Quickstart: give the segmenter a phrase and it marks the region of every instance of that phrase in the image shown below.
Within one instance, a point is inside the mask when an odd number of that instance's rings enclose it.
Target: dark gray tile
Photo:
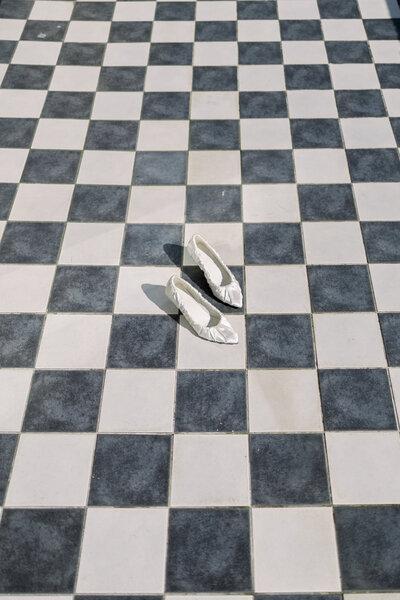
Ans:
[[[115,4],[114,2],[104,2],[80,2],[75,5],[71,18],[72,20],[95,21],[111,21]]]
[[[241,155],[242,177],[243,183],[291,183],[295,182],[294,173],[293,159],[291,150],[260,150],[256,151],[242,151]]]
[[[170,435],[98,435],[95,453],[89,499],[89,505],[124,506],[160,506],[167,505],[168,499],[171,441]]]
[[[383,313],[379,314],[379,318],[387,359],[388,365],[394,367],[400,367],[400,313]]]
[[[381,93],[379,90],[336,90],[335,94],[339,117],[343,118],[350,117],[381,117],[386,116],[386,112]]]
[[[357,220],[357,216],[355,208],[351,186],[348,184],[330,184],[328,185],[298,185],[298,192],[300,205],[301,219],[304,221],[315,221],[336,220],[340,221],[347,220]]]
[[[189,113],[190,93],[182,92],[145,92],[143,98],[141,119],[149,119],[153,120],[164,119],[189,119]]]
[[[25,183],[74,183],[81,155],[81,151],[53,150],[31,150],[27,159],[22,176],[21,181]]]
[[[400,506],[362,506],[346,507],[334,507],[334,516],[336,528],[340,567],[343,591],[350,590],[372,590],[383,591],[396,590],[400,588],[400,571],[398,567],[400,558]]]
[[[175,432],[231,432],[236,431],[247,432],[246,395],[246,380],[244,371],[179,371],[177,377],[177,385],[175,415]]]
[[[250,537],[248,509],[206,508],[208,509],[171,509],[169,515],[169,527],[166,584],[166,592],[246,592],[251,590]]]
[[[319,118],[317,119],[291,119],[290,122],[292,139],[294,148],[342,148],[342,141],[338,119],[329,119]]]
[[[45,65],[24,65],[12,64],[9,65],[1,85],[2,88],[11,89],[47,89],[49,86],[51,78],[53,74],[54,67]]]
[[[394,222],[376,221],[378,222],[363,222],[361,225],[368,261],[372,263],[395,263],[400,262],[400,222]]]
[[[4,314],[0,316],[0,367],[5,368],[34,367],[36,354],[43,322],[43,315],[31,314]]]
[[[99,370],[81,371],[65,370],[60,371],[54,370],[37,370],[34,374],[26,412],[23,425],[23,431],[28,432],[92,432],[96,431],[103,381],[103,371]]]
[[[49,91],[47,95],[41,116],[43,118],[75,118],[89,119],[95,94],[90,92],[61,92]]]
[[[249,368],[313,368],[315,363],[310,319],[309,315],[248,315],[246,319],[247,325],[247,344],[248,364]]]
[[[0,593],[27,593],[31,594],[46,593],[72,593],[78,565],[78,559],[84,513],[84,509],[4,509],[0,530]]]
[[[15,450],[18,438],[18,435],[10,434],[0,434],[0,507],[4,502],[4,500],[11,469]]]
[[[237,11],[238,19],[253,20],[274,19],[278,18],[276,3],[275,1],[262,2],[255,0],[239,0],[237,4]]]
[[[117,22],[113,21],[111,25],[109,40],[109,42],[120,42],[124,43],[137,42],[149,42],[151,38],[152,22],[136,22],[132,21],[126,22]]]
[[[252,504],[257,505],[328,504],[330,500],[322,434],[257,434],[250,436],[250,457]]]
[[[329,63],[371,63],[372,59],[367,42],[359,41],[327,41],[325,42]]]
[[[193,91],[230,91],[238,89],[237,71],[237,67],[209,67],[193,67]]]
[[[397,146],[400,146],[400,118],[391,118],[390,120],[394,135],[396,140]]]
[[[284,68],[287,89],[331,89],[332,85],[328,65],[322,64],[320,65],[285,65]]]
[[[37,119],[15,118],[0,118],[0,146],[7,148],[29,148],[31,144],[35,131],[37,123]]]
[[[86,222],[123,222],[125,218],[129,194],[129,186],[113,186],[91,185],[77,185],[74,190],[68,218],[69,221]]]
[[[393,88],[398,89],[400,86],[400,64],[377,64],[376,67],[377,72],[381,87],[382,88]],[[3,88],[4,86],[4,80],[3,82]]]
[[[14,0],[3,0],[0,4],[0,18],[7,19],[27,19],[33,6],[34,2],[29,0],[18,0],[18,3]]]
[[[306,20],[293,20],[280,20],[280,25],[281,39],[284,41],[301,41],[322,40],[323,38],[320,20],[304,19]]]
[[[24,29],[21,36],[21,40],[42,41],[62,41],[68,26],[68,21],[34,20],[28,20],[25,25]]]
[[[14,198],[17,188],[17,184],[9,183],[0,183],[0,220],[7,220],[13,203]]]
[[[138,121],[128,121],[116,120],[112,121],[100,120],[91,120],[88,131],[85,144],[85,149],[92,150],[135,150],[137,141]]]
[[[308,266],[308,277],[312,308],[313,312],[351,312],[374,311],[374,305],[370,282],[366,265],[317,265],[313,266]]]
[[[196,41],[236,41],[237,37],[237,30],[236,21],[199,21],[196,23],[195,38]]]
[[[125,239],[122,255],[122,264],[134,265],[138,266],[145,265],[168,265],[175,264],[180,266],[182,259],[182,225],[152,224],[128,224],[126,228]]]
[[[0,263],[34,263],[43,264],[54,263],[57,261],[58,253],[64,228],[64,223],[42,222],[25,222],[11,221],[7,223],[0,246]]]
[[[356,0],[317,0],[319,9],[320,15],[322,19],[327,19],[331,18],[335,19],[354,18],[361,18],[358,8]]]
[[[98,85],[98,91],[142,91],[144,86],[144,81],[146,69],[145,67],[136,67],[102,67],[100,74]]]
[[[186,222],[240,222],[242,218],[241,212],[241,194],[239,186],[213,186],[187,186],[186,216]]]
[[[172,21],[190,21],[195,19],[195,2],[164,2],[157,4],[155,16],[155,20]]]
[[[319,371],[319,381],[325,428],[329,430],[389,430],[396,429],[396,423],[388,378],[385,369],[328,369]]]
[[[300,225],[297,223],[245,223],[244,228],[245,252],[245,264],[300,264],[304,263]]]
[[[203,295],[214,306],[223,313],[230,314],[243,314],[243,308],[237,308],[223,303],[214,297],[207,282],[202,270],[196,266],[184,266],[182,272],[182,277],[185,279]],[[243,267],[237,266],[230,266],[230,269],[238,281],[241,288],[244,293],[243,276]]]
[[[400,19],[389,18],[387,19],[364,19],[363,24],[367,34],[368,40],[395,40],[400,39]]]
[[[187,156],[187,152],[181,152],[170,151],[166,152],[136,152],[133,180],[133,185],[174,185],[185,184],[186,180]]]
[[[131,316],[115,315],[113,321],[108,360],[108,368],[175,368],[176,338],[177,320],[168,315],[135,315]]]
[[[240,148],[239,135],[239,120],[224,120],[192,120],[190,126],[190,133],[189,150],[232,150]]]
[[[67,265],[63,266],[58,266],[53,286],[52,294],[50,299],[49,308],[50,312],[102,312],[100,313],[112,312],[118,273],[118,267],[110,266],[76,266]]]
[[[282,64],[283,61],[281,49],[281,44],[278,42],[239,42],[239,64],[243,65],[266,64]]]
[[[94,66],[98,66],[102,64],[103,57],[105,50],[105,44],[97,43],[63,43],[59,56],[57,64],[62,65],[73,65]]]
[[[288,116],[285,92],[239,92],[240,108],[240,118],[284,118]]]
[[[14,51],[17,45],[17,41],[5,40],[0,40],[0,63],[9,63],[14,53]]]
[[[192,61],[193,43],[152,43],[150,47],[149,65],[191,65]]]
[[[147,595],[143,596],[135,595],[113,595],[109,596],[105,595],[95,595],[89,594],[91,595],[74,595],[75,600],[163,600],[163,596]],[[118,0],[123,1],[125,0]]]
[[[308,594],[273,594],[263,595],[257,594],[254,596],[255,600],[342,600],[342,596],[339,594],[319,594],[312,593]]]
[[[400,162],[398,152],[393,148],[378,149],[357,149],[347,150],[347,157],[351,178],[353,182],[380,182],[385,181],[392,182],[396,182],[400,181]]]

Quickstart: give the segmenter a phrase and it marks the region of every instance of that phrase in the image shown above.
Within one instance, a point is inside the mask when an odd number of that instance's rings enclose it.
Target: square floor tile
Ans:
[[[151,21],[142,21],[144,22],[136,21],[124,21],[121,17],[122,15],[115,14],[114,17],[118,19],[112,23],[110,31],[109,42],[149,42],[152,34],[152,25]],[[124,5],[120,5],[120,7],[135,7],[136,5],[125,3]]]
[[[338,119],[324,119],[320,118],[316,119],[306,118],[308,119],[293,119],[290,121],[291,133],[294,148],[342,148],[342,141]]]
[[[160,119],[164,120],[169,119],[189,119],[189,105],[190,95],[186,92],[144,92],[141,118],[143,120],[147,119],[156,120]]]
[[[37,360],[36,368],[77,369],[104,368],[111,325],[111,316],[103,315],[82,315],[48,314],[46,321]],[[75,344],[79,338],[79,345]]]
[[[184,2],[180,1],[174,2],[167,1],[157,5],[155,16],[155,20],[170,21],[187,21],[194,20],[195,16],[195,2]]]
[[[360,63],[368,63],[372,62],[371,54],[367,42],[361,41],[327,41],[326,46],[329,62],[336,64],[353,63],[351,64]]]
[[[165,294],[165,286],[172,275],[180,275],[179,268],[169,267],[157,267],[147,266],[146,268],[129,266],[120,268],[117,291],[114,309],[115,313],[132,314],[177,314],[178,310]]]
[[[173,264],[180,265],[182,258],[182,227],[179,225],[163,225],[153,224],[149,225],[139,224],[129,224],[126,229],[125,240],[122,255],[122,262],[126,265],[169,265]]]
[[[287,96],[290,118],[336,118],[338,114],[333,90],[294,89],[287,91]]]
[[[353,314],[314,314],[314,328],[319,368],[344,368],[379,367],[387,366],[377,316],[371,313],[357,313]]]
[[[3,235],[0,247],[0,263],[56,263],[64,227],[62,223],[40,223],[8,222]]]
[[[282,45],[283,61],[285,65],[300,64],[307,65],[307,66],[312,64],[321,65],[328,62],[328,58],[326,52],[324,41],[283,41]]]
[[[6,315],[0,315],[0,363],[1,367],[11,368],[22,367],[33,367],[39,342],[43,321],[43,315],[25,314],[8,314]]]
[[[5,0],[2,4],[0,14],[0,18],[17,19],[27,19],[32,8],[33,2],[29,1],[20,1],[17,6],[13,1]]]
[[[110,28],[110,23],[108,22],[71,21],[64,41],[66,42],[81,43],[106,43],[108,40]]]
[[[286,86],[288,90],[324,90],[332,88],[331,78],[328,65],[323,64],[311,65],[305,64],[307,65],[285,65],[284,70],[285,74]]]
[[[86,431],[91,432],[96,430],[98,413],[102,389],[103,375],[102,371],[35,371],[23,425],[23,430],[30,432],[81,432]]]
[[[400,117],[399,98],[400,100],[400,90],[392,89],[386,89],[382,91],[385,100],[387,112],[388,112],[389,116],[396,117]]]
[[[248,361],[249,368],[314,368],[314,357],[310,319],[308,315],[247,315],[247,339]]]
[[[4,510],[0,532],[0,588],[2,593],[72,593],[78,564],[79,549],[84,513],[81,509],[14,509]],[[25,565],[30,565],[28,570]]]
[[[344,134],[346,139],[346,129],[347,118],[351,118],[350,123],[355,123],[357,121],[356,117],[363,118],[362,122],[374,124],[375,120],[367,119],[365,117],[386,117],[386,112],[380,90],[371,90],[337,90],[335,93],[336,100],[340,117],[345,118],[340,122],[344,123]],[[385,119],[379,119],[377,122],[385,121]]]
[[[67,150],[41,150],[38,149],[30,151],[22,174],[21,181],[25,183],[50,183],[71,184],[75,182],[76,175],[81,155],[79,151]]]
[[[139,42],[137,43],[113,43],[107,44],[103,63],[105,67],[118,66],[146,66],[149,58],[149,53],[150,43]]]
[[[361,16],[357,4],[356,0],[351,0],[345,1],[341,0],[337,0],[332,4],[332,0],[317,0],[320,14],[322,19],[359,19]]]
[[[27,160],[29,149],[0,148],[0,182],[18,183],[24,170],[25,161]]]
[[[169,540],[168,547],[166,592],[243,592],[251,590],[251,581],[249,515],[247,509],[210,509],[171,509],[169,517]]]
[[[240,165],[240,155],[239,151],[231,150],[217,151],[219,150],[211,150],[207,151],[192,151],[189,153],[187,183],[190,185],[214,184],[212,185],[236,184],[240,184],[241,180]]]
[[[243,183],[286,183],[294,182],[294,170],[292,154],[290,150],[246,150],[242,152],[242,177]]]
[[[81,119],[49,119],[40,119],[38,125],[32,145],[32,148],[39,149],[55,149],[74,150],[83,149],[85,141],[88,125],[88,121]]]
[[[6,434],[0,434],[0,455],[1,459],[0,468],[0,503],[3,504],[11,469],[13,466],[13,462],[14,454],[18,439],[18,435]]]
[[[138,369],[128,370],[107,370],[105,381],[99,425],[99,432],[173,432],[173,417],[175,397],[175,370],[142,370]],[[135,393],[131,394],[134,388]]]
[[[61,48],[61,42],[57,42],[47,41],[43,42],[37,41],[20,41],[17,45],[11,61],[13,64],[30,65],[56,65]]]
[[[395,182],[400,181],[400,162],[397,151],[393,148],[375,149],[364,149],[348,150],[347,154],[351,177],[354,182],[382,181]]]
[[[389,366],[400,366],[400,344],[399,340],[400,320],[400,315],[396,313],[381,313],[379,317],[382,334],[386,351],[387,359]]]
[[[198,234],[204,237],[213,247],[219,254],[227,265],[243,265],[243,243],[242,228],[240,224],[236,223],[200,223],[198,224],[186,224],[185,229],[185,235],[184,244],[185,248],[184,255],[184,265],[194,265],[194,262],[187,251],[186,246],[193,235]]]
[[[238,41],[243,42],[252,42],[256,41],[260,42],[265,41],[280,41],[281,37],[278,21],[272,20],[262,20],[250,19],[248,20],[239,20],[237,23],[237,33]]]
[[[37,123],[36,119],[2,119],[0,121],[0,143],[2,147],[13,148],[11,147],[20,148],[28,148],[30,147]]]
[[[399,80],[400,74],[399,65],[389,64],[376,64],[376,70],[378,74],[380,84],[382,88],[393,88],[397,89],[399,85]],[[4,88],[4,81],[3,86]]]
[[[274,222],[294,222],[300,220],[297,187],[293,184],[264,184],[255,185],[242,185],[243,197],[243,217],[245,222],[255,223]]]
[[[249,476],[248,467],[248,441],[246,435],[194,435],[180,435],[176,434],[174,438],[174,446],[173,463],[171,477],[171,505],[183,507],[188,506],[245,506],[250,504]]]
[[[0,265],[0,312],[11,313],[15,313],[19,312],[26,313],[45,312],[54,276],[55,267],[46,265]]]
[[[175,416],[175,432],[230,432],[237,431],[242,432],[247,430],[246,404],[246,383],[244,371],[178,371]]]
[[[164,589],[168,510],[161,508],[130,509],[108,508],[89,508],[87,516],[82,546],[82,552],[77,587],[78,593],[129,593],[162,593]]]
[[[281,19],[279,24],[282,38],[282,40],[289,41],[289,40],[296,41],[302,40],[304,41],[319,40],[323,39],[320,20],[314,19],[301,19],[285,20]]]
[[[41,116],[44,118],[54,118],[89,119],[90,117],[94,94],[90,92],[48,92],[46,98]]]
[[[97,86],[100,70],[100,66],[63,66],[59,65],[55,67],[54,72],[49,89],[53,91],[67,91],[86,92],[95,91]]]
[[[308,264],[349,264],[366,263],[365,251],[362,239],[360,227],[357,222],[326,222],[317,223],[307,222],[303,223],[303,230],[305,250]]]
[[[116,4],[113,16],[113,21],[126,21],[132,24],[133,23],[153,21],[155,12],[156,3],[151,1],[152,2],[136,2],[133,4],[129,2]]]
[[[379,311],[400,311],[400,265],[376,264],[370,264],[370,270],[377,307]]]
[[[345,144],[347,148],[390,148],[396,146],[396,142],[391,128],[389,119],[385,118],[351,118],[349,119],[342,119],[341,123]]]
[[[301,313],[310,312],[310,304],[306,270],[304,266],[248,266],[246,270],[247,308],[247,313]]]
[[[53,75],[54,67],[45,65],[14,65],[9,65],[2,82],[2,87],[10,89],[39,90],[44,90],[48,88]]]
[[[137,147],[140,151],[183,151],[188,150],[189,138],[189,121],[155,120],[143,120],[140,124],[140,130]]]
[[[337,90],[378,89],[380,86],[376,70],[374,64],[331,64],[330,67],[331,75],[334,89]]]
[[[164,223],[168,222],[177,223],[182,223],[184,220],[185,196],[185,186],[148,186],[133,186],[132,188],[127,218],[127,222],[144,223]]]
[[[239,64],[243,65],[266,64],[282,64],[282,57],[281,44],[278,42],[239,42]]]
[[[255,369],[248,372],[249,400],[249,428],[251,432],[318,432],[323,430],[318,384],[315,370],[265,370]]]
[[[127,121],[117,120],[113,121],[101,120],[92,120],[89,126],[88,133],[85,144],[85,149],[90,150],[135,150],[138,127],[138,123],[134,121]]]
[[[117,120],[126,120],[139,119],[143,94],[139,92],[97,92],[93,107],[92,119]]]
[[[72,20],[90,21],[92,20],[99,21],[106,21],[111,20],[113,14],[114,6],[112,2],[80,2],[75,5],[71,17]]]
[[[126,210],[128,201],[129,187],[125,186],[76,185],[75,187],[68,216],[68,221],[85,222],[91,221],[96,222],[121,222],[125,220]]]
[[[292,140],[290,132],[290,123],[289,119],[280,119],[276,118],[268,119],[255,119],[241,119],[240,123],[241,139],[241,147],[243,150],[288,149],[292,149]]]
[[[238,78],[240,91],[281,91],[285,90],[285,83],[284,70],[282,65],[240,65],[238,68]],[[247,2],[252,0],[246,0]]]
[[[197,4],[196,21],[235,21],[237,18],[236,3],[228,0],[223,0],[216,5],[213,1],[205,1],[198,5]]]
[[[98,83],[98,90],[104,92],[137,92],[142,91],[144,87],[145,73],[146,69],[142,66],[103,66],[100,75]],[[140,105],[138,111],[140,114]],[[122,118],[117,116],[113,118]]]
[[[114,317],[111,336],[108,361],[108,368],[175,368],[176,339],[176,321],[171,316],[161,315],[148,315],[132,316],[118,315]]]
[[[396,2],[392,0],[385,1],[381,0],[377,0],[372,4],[367,0],[360,0],[360,8],[362,17],[366,19],[369,18],[381,18],[400,17],[400,9]]]
[[[314,312],[351,312],[374,311],[374,303],[367,269],[366,265],[331,265],[327,266],[309,266],[308,273],[312,308]]]
[[[145,90],[151,92],[190,92],[192,88],[192,67],[188,66],[175,66],[166,65],[162,66],[147,66]]]
[[[389,384],[385,369],[332,369],[319,371],[320,392],[326,430],[371,430],[396,429],[396,424]]]
[[[58,58],[57,64],[64,65],[98,66],[102,64],[105,47],[103,44],[93,43],[64,43]]]
[[[253,508],[254,553],[255,571],[255,592],[283,593],[329,592],[341,590],[336,547],[332,508],[316,507],[293,507],[291,508]]]
[[[49,306],[49,311],[54,312],[112,312],[118,272],[117,267],[81,266],[60,266],[57,270]]]
[[[150,48],[149,65],[192,65],[193,48],[193,44],[189,43],[178,43],[169,42],[165,43],[152,43]],[[145,62],[140,64],[146,64]]]
[[[318,5],[316,0],[279,0],[278,5],[279,19],[319,19]]]
[[[2,391],[2,402],[0,406],[0,432],[19,432],[21,428],[32,376],[32,369],[6,369],[2,368],[0,372],[0,384]]]
[[[300,225],[296,223],[245,223],[244,228],[245,252],[245,262],[247,265],[252,264],[300,264],[304,262]]]
[[[132,177],[133,166],[135,153],[131,152],[114,151],[86,150],[83,154],[78,176],[77,182],[83,184],[100,184],[107,185],[112,184],[129,185]]]
[[[186,209],[186,223],[192,223],[197,222],[201,223],[208,222],[238,222],[242,220],[241,211],[241,196],[239,186],[208,186],[188,186],[187,190]]]
[[[297,182],[301,184],[311,184],[346,183],[350,182],[349,170],[347,164],[345,151],[340,149],[297,149],[293,151],[296,170]]]
[[[240,145],[239,140],[239,120],[192,120],[190,124],[190,150],[232,150],[239,149]]]
[[[171,28],[171,21],[154,21],[153,24],[149,23],[151,30],[151,41],[158,43],[173,43],[177,42],[184,43],[192,43],[195,36],[195,21],[188,21],[174,22]],[[130,28],[133,23],[129,23]],[[144,39],[139,41],[145,41]]]
[[[14,197],[16,193],[17,189],[17,184],[7,183],[0,183],[0,219],[5,220],[8,218],[11,209],[13,205]]]
[[[117,223],[68,223],[66,229],[64,237],[59,260],[60,264],[91,265],[119,265],[121,252],[124,230],[124,225]]]
[[[282,118],[287,117],[286,97],[284,92],[240,92],[240,117],[243,119]]]
[[[336,221],[357,220],[357,214],[355,208],[351,186],[349,184],[311,185],[298,185],[298,191],[302,221],[319,221],[332,220]]]
[[[165,152],[137,152],[133,177],[133,185],[177,185],[184,184],[186,179],[186,168],[187,159],[186,152],[169,151]]]
[[[277,19],[277,11],[276,2],[259,3],[255,0],[239,0],[237,7],[237,16],[239,20],[252,20]]]
[[[232,66],[195,66],[193,69],[193,91],[234,91],[238,89],[237,76],[237,68]]]
[[[26,17],[18,18],[8,18],[5,16],[3,7],[8,4],[7,8],[9,9],[13,7],[17,8],[15,3],[4,2],[1,11],[0,38],[2,40],[19,40],[24,29],[25,25],[25,19],[28,15]],[[22,8],[25,3],[21,3]]]
[[[229,42],[236,41],[237,35],[237,23],[233,20],[230,21],[226,20],[210,20],[206,21],[196,21],[195,42]],[[199,64],[210,64],[209,60],[211,56],[209,52],[204,52],[204,48],[199,45],[196,46],[196,59],[204,60],[208,61],[206,63],[202,62]],[[219,54],[220,60],[217,62],[224,64],[224,61],[221,54]],[[233,49],[232,56],[237,56],[237,50]],[[192,37],[189,41],[193,40],[193,35]],[[199,7],[203,6],[203,2],[200,6]]]
[[[384,183],[355,183],[353,186],[357,203],[358,212],[362,221],[392,221],[400,220],[400,206],[395,200],[400,190],[400,183],[382,182]]]
[[[400,250],[398,243],[400,236],[400,223],[394,222],[367,222],[362,224],[362,230],[368,258],[370,262],[378,263],[383,262],[390,263],[399,262]]]
[[[326,18],[322,17],[321,22],[325,40],[329,41],[332,40],[336,41],[340,40],[347,41],[351,40],[354,41],[362,41],[367,39],[366,31],[364,27],[365,23],[361,19],[333,18]],[[338,3],[335,3],[334,10],[338,8]],[[346,7],[346,3],[342,3],[342,7]]]

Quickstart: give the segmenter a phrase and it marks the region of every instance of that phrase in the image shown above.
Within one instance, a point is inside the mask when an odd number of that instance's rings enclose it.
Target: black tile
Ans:
[[[308,267],[308,276],[312,308],[313,312],[351,312],[374,311],[374,305],[368,273],[366,265],[316,265]]]
[[[24,65],[10,64],[8,68],[1,85],[2,88],[13,89],[48,89],[54,68],[53,66],[33,65]]]
[[[244,371],[179,371],[177,377],[177,384],[175,418],[175,432],[231,432],[236,431],[247,432],[246,395],[246,380]]]
[[[237,37],[237,32],[236,21],[199,21],[196,23],[195,38],[196,41],[236,41]]]
[[[230,314],[243,314],[243,308],[238,308],[225,304],[214,297],[212,293],[205,277],[201,269],[196,266],[185,266],[182,270],[182,277],[185,279],[203,295],[214,306],[223,313]],[[238,281],[242,290],[244,290],[243,279],[243,267],[237,266],[230,266],[230,269]]]
[[[374,263],[395,263],[400,262],[400,222],[388,222],[382,221],[380,222],[363,222],[361,225],[368,261]]]
[[[382,88],[393,88],[398,89],[400,86],[400,64],[376,64],[375,66],[376,68],[381,87]],[[4,86],[4,80],[3,82],[3,88]]]
[[[400,19],[389,18],[387,19],[364,19],[363,23],[369,40],[395,40],[400,39]]]
[[[71,18],[72,20],[95,21],[111,21],[115,4],[114,2],[80,2],[75,4]]]
[[[42,41],[62,41],[68,26],[68,21],[34,20],[28,20],[21,35],[21,40]]]
[[[193,91],[229,91],[238,89],[237,72],[237,67],[213,67],[193,67]]]
[[[9,183],[0,183],[0,220],[7,220],[13,203],[15,193],[17,189],[17,184]]]
[[[278,18],[276,3],[275,1],[262,2],[255,0],[239,0],[237,4],[237,9],[238,19],[249,20],[276,19]]]
[[[332,184],[330,185],[298,185],[298,193],[300,206],[301,218],[304,221],[315,221],[336,220],[340,221],[347,220],[357,220],[357,216],[355,208],[351,186],[348,184]]]
[[[293,146],[295,148],[342,148],[342,141],[338,119],[329,119],[319,118],[317,119],[291,119],[290,123]]]
[[[356,0],[317,0],[321,19],[327,19],[331,18],[335,19],[354,18],[361,18],[358,8]]]
[[[83,509],[4,509],[0,530],[0,593],[27,593],[31,594],[46,593],[73,593],[74,583],[77,570],[84,511]]]
[[[288,40],[299,41],[322,40],[323,38],[320,20],[304,19],[306,20],[280,20],[281,39],[284,41],[290,41]]]
[[[381,117],[386,116],[386,112],[381,93],[379,90],[336,90],[335,94],[339,117],[345,118],[348,117]]]
[[[286,98],[285,92],[281,92],[239,92],[240,110],[240,118],[284,118],[288,116]]]
[[[115,315],[113,321],[108,361],[108,368],[174,368],[175,364],[177,320],[167,315],[145,315],[135,316]]]
[[[372,62],[372,59],[367,42],[359,41],[329,41],[325,42],[329,63],[368,63]]]
[[[92,432],[96,431],[97,422],[103,383],[103,371],[99,370],[82,371],[64,370],[60,371],[52,370],[35,371],[23,425],[23,432]]]
[[[37,119],[15,118],[0,118],[0,146],[7,148],[29,148],[31,144],[35,131],[37,123]]]
[[[135,150],[136,146],[138,127],[138,121],[129,121],[115,120],[111,121],[101,120],[92,120],[89,125],[87,136],[85,144],[85,149],[92,150]]]
[[[122,264],[141,266],[142,265],[169,265],[173,264],[180,265],[182,260],[182,225],[149,224],[127,224],[125,238],[122,256]]]
[[[143,98],[141,119],[150,119],[154,120],[161,119],[189,119],[189,113],[190,93],[182,92],[145,92]]]
[[[228,150],[240,149],[239,134],[239,120],[224,120],[192,120],[190,126],[190,139],[189,146],[190,150],[217,150],[219,149]]]
[[[396,429],[396,423],[386,369],[328,369],[319,371],[319,381],[325,428],[329,430],[386,430]]]
[[[156,185],[169,184],[174,185],[185,184],[186,180],[187,156],[187,152],[181,152],[170,151],[166,152],[136,152],[133,180],[133,184],[138,185]]]
[[[6,63],[10,62],[15,50],[17,43],[16,41],[6,40],[0,40],[0,63]]]
[[[309,315],[248,315],[246,319],[247,325],[247,344],[248,364],[249,368],[313,368],[315,363],[310,319]]]
[[[322,65],[285,65],[284,68],[287,89],[331,89],[332,85],[330,77],[328,65],[320,64]]]
[[[168,496],[170,457],[171,440],[169,435],[98,435],[95,453],[89,499],[89,505],[126,506],[157,506],[168,505]]]
[[[98,85],[98,91],[142,91],[144,86],[144,81],[146,69],[145,67],[102,67],[100,74]]]
[[[248,509],[221,508],[217,509],[208,508],[206,509],[171,509],[169,515],[169,525],[166,588],[167,592],[242,592],[251,591],[250,537]]]
[[[391,118],[390,120],[394,135],[396,140],[397,146],[400,146],[400,118]]]
[[[23,0],[18,0],[18,3],[14,0],[3,0],[0,4],[0,18],[7,19],[27,19],[34,3],[33,1]]]
[[[301,232],[299,223],[246,223],[244,226],[245,260],[245,264],[300,264],[304,263]]]
[[[49,91],[47,95],[41,116],[43,118],[76,118],[89,119],[94,98],[95,93],[85,92],[61,92]]]
[[[334,515],[336,528],[342,585],[343,590],[379,590],[386,591],[400,589],[400,571],[398,567],[400,558],[400,506],[358,506],[356,507],[334,507]]]
[[[213,186],[188,186],[187,190],[186,213],[186,222],[239,222],[242,220],[241,209],[241,195],[239,186]]]
[[[330,498],[325,460],[323,434],[257,434],[250,436],[250,457],[252,504],[259,505],[325,504],[330,502]]]
[[[292,151],[288,150],[262,150],[260,151],[242,151],[241,155],[242,175],[243,183],[291,183],[295,181]]]
[[[138,22],[130,21],[128,22],[112,22],[109,38],[109,42],[121,42],[125,43],[136,42],[149,42],[151,38],[152,22]]]
[[[52,294],[50,299],[49,308],[50,312],[102,312],[100,313],[112,312],[118,272],[118,267],[110,266],[74,266],[67,265],[63,266],[58,266],[53,286]]]
[[[379,315],[379,319],[386,353],[388,365],[394,367],[400,367],[400,313],[383,313]]]
[[[347,157],[351,178],[353,182],[379,182],[383,181],[392,182],[396,182],[400,181],[400,161],[397,151],[393,148],[386,148],[382,149],[359,149],[347,150]]]
[[[150,47],[149,65],[192,65],[192,59],[193,43],[152,43]]]
[[[11,221],[7,223],[0,246],[0,263],[35,263],[39,264],[56,263],[64,228],[64,223],[44,222],[25,222]]]
[[[62,65],[72,65],[95,66],[101,65],[106,45],[99,43],[63,43],[57,64]]]
[[[195,19],[195,2],[163,2],[157,4],[155,16],[155,20],[174,21],[172,20],[181,21],[190,21]]]
[[[27,183],[74,183],[81,155],[81,151],[53,150],[31,150],[27,159],[22,176],[21,181]]]
[[[113,186],[91,185],[77,185],[74,190],[68,218],[69,221],[86,222],[123,222],[125,219],[129,193],[129,186]]]
[[[18,436],[13,434],[0,434],[0,507],[4,502],[5,495],[12,464],[15,450],[18,438]]]
[[[5,368],[34,367],[36,354],[43,322],[43,316],[35,314],[4,314],[0,316],[0,367]]]
[[[281,49],[281,44],[278,42],[239,42],[239,64],[243,65],[266,64],[282,64],[283,61]]]

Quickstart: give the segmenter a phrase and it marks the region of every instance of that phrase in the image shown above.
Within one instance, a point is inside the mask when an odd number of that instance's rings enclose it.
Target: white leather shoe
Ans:
[[[211,341],[227,344],[234,344],[238,343],[238,335],[233,329],[229,322],[221,312],[213,306],[193,287],[187,282],[179,276],[173,275],[169,280],[166,287],[166,295],[182,313],[196,333],[201,337]]]
[[[241,307],[243,303],[243,299],[240,286],[233,274],[228,268],[214,249],[199,235],[195,233],[190,240],[187,246],[189,253],[198,266],[201,268],[214,295],[220,300],[225,303],[237,307]]]

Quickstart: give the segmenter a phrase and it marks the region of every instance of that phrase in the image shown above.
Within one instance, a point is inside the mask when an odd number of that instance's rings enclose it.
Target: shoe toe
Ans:
[[[239,285],[237,281],[234,281],[227,286],[226,287],[226,303],[238,308],[242,307],[243,303],[243,298],[241,290]]]

